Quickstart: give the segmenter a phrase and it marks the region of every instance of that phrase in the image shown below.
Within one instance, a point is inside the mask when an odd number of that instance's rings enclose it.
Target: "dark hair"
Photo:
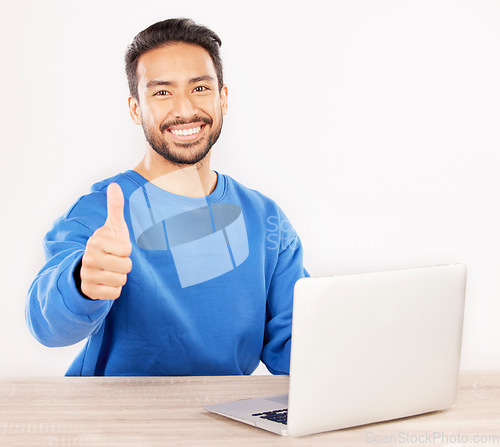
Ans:
[[[188,43],[198,45],[206,50],[212,59],[218,80],[219,91],[223,85],[223,69],[219,49],[222,43],[218,35],[207,27],[195,23],[192,19],[184,18],[176,18],[158,22],[150,26],[136,35],[126,52],[125,56],[126,72],[129,86],[130,94],[138,100],[137,69],[139,57],[149,51],[170,43]]]

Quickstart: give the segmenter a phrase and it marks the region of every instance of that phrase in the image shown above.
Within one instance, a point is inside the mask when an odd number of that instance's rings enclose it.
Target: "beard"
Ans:
[[[166,160],[177,165],[193,165],[204,159],[218,139],[222,130],[223,118],[221,113],[220,122],[217,128],[213,129],[208,136],[205,144],[201,141],[188,142],[184,143],[180,142],[173,142],[172,145],[179,150],[175,151],[170,147],[162,136],[154,133],[150,128],[143,126],[145,137],[152,149]],[[202,118],[195,116],[191,119],[187,120],[179,120],[163,123],[160,127],[161,132],[168,132],[169,127],[196,122],[203,122],[207,125],[211,126],[214,122],[210,117]]]

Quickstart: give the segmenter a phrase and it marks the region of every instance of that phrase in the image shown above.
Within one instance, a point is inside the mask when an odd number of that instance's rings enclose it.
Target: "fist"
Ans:
[[[81,291],[89,298],[95,300],[115,300],[120,296],[122,288],[126,283],[128,274],[132,268],[132,263],[130,257],[132,250],[128,229],[124,216],[124,198],[120,186],[112,182],[107,189],[107,219],[104,225],[96,230],[87,243],[80,272],[81,282]]]

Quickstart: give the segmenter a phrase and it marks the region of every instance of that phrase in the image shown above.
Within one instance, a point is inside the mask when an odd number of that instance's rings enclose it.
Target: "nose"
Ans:
[[[174,107],[172,111],[176,118],[186,118],[191,117],[196,113],[196,108],[192,100],[188,95],[184,94],[176,94],[174,100]]]

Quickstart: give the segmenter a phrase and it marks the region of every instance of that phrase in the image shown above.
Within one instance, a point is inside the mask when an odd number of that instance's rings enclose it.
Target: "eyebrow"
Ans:
[[[163,80],[151,80],[146,84],[146,88],[150,89],[148,88],[159,86],[176,86],[178,82]],[[215,81],[215,80],[212,76],[208,75],[202,75],[204,76],[200,76],[189,79],[188,83],[191,84],[204,81]]]

